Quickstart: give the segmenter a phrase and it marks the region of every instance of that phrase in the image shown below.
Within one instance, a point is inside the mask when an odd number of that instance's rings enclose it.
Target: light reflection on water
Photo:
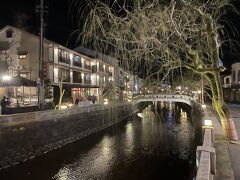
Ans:
[[[180,159],[186,161],[189,159],[191,147],[191,143],[193,140],[193,131],[192,126],[188,119],[187,113],[183,109],[179,109],[179,112],[175,112],[175,105],[171,103],[169,104],[161,104],[162,110],[160,113],[154,112],[150,106],[146,108],[143,112],[138,114],[139,118],[135,118],[134,121],[128,121],[123,130],[113,135],[104,135],[101,141],[92,149],[86,154],[70,164],[61,168],[54,178],[58,180],[71,179],[110,179],[114,177],[117,179],[125,176],[125,168],[132,165],[139,159],[157,156],[175,156],[175,159]],[[115,176],[117,173],[119,177]]]
[[[187,114],[184,110],[174,104],[164,103],[159,103],[160,108],[156,110],[150,105],[142,112],[128,120],[114,126],[108,129],[71,144],[58,150],[49,153],[42,157],[27,162],[27,163],[11,169],[5,177],[0,179],[7,180],[16,179],[33,180],[46,180],[50,179],[61,180],[108,179],[167,179],[169,180],[174,179],[180,180],[189,179],[189,173],[191,169],[191,152],[194,134],[194,130]],[[40,167],[39,164],[44,164],[44,167]]]

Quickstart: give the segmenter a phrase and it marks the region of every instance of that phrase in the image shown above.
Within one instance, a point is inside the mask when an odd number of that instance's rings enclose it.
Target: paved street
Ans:
[[[240,144],[229,144],[228,147],[232,164],[233,172],[234,170],[234,175],[236,180],[240,180]],[[235,122],[236,129],[237,129],[238,136],[240,139],[240,105],[228,105],[228,107],[230,111],[230,113]]]
[[[217,173],[215,177],[216,180],[240,180],[240,144],[234,144],[229,142],[223,137],[223,133],[219,120],[218,121],[216,117],[215,119],[214,113],[210,110],[208,110],[208,114],[209,116],[212,120],[214,126],[215,134],[215,144],[217,159]],[[240,136],[240,105],[230,104],[228,106],[231,115],[235,122],[236,127],[238,135],[239,138]]]

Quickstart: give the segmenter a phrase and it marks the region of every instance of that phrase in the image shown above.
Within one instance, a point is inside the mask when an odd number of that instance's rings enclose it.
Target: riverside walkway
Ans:
[[[216,180],[240,180],[240,145],[237,141],[237,143],[233,143],[229,141],[224,137],[222,128],[219,120],[218,119],[211,106],[207,106],[206,110],[206,114],[205,118],[211,119],[214,127],[215,141],[214,145],[216,150],[216,165],[217,169],[216,176],[213,178]],[[239,137],[240,133],[240,105],[228,105],[229,110],[232,117],[234,119],[238,134]]]

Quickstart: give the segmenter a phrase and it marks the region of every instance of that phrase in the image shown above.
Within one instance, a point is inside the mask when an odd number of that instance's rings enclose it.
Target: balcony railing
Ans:
[[[82,79],[74,78],[73,79],[73,83],[82,83],[83,82]]]
[[[74,60],[73,65],[78,67],[82,67],[82,63],[80,62],[75,61]]]
[[[60,62],[68,64],[70,64],[70,59],[66,59],[66,58],[59,57],[58,61],[59,59],[59,63]]]
[[[224,88],[228,88],[233,87],[240,86],[240,83],[227,83],[223,84],[223,86]]]
[[[91,80],[86,80],[85,78],[84,84],[91,84]]]
[[[63,79],[63,82],[70,82],[70,77]]]
[[[109,71],[107,72],[110,77],[111,75],[112,77],[113,73]]]
[[[90,65],[86,65],[86,63],[84,67],[86,69],[91,70],[91,66]]]

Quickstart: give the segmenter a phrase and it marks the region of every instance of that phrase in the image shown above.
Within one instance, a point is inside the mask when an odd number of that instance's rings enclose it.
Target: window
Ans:
[[[97,71],[97,65],[93,65],[92,68],[92,73],[96,73]]]
[[[6,38],[12,38],[13,34],[13,30],[12,29],[8,29],[7,31],[6,29]]]
[[[81,72],[73,71],[73,83],[82,83],[82,81]]]
[[[59,72],[58,70],[59,74],[59,81],[63,80],[61,81],[65,82],[70,82],[70,71],[67,69],[59,68]]]
[[[103,63],[99,63],[99,71],[104,72]]]
[[[59,49],[58,52],[58,60],[63,63],[70,64],[70,57],[69,52],[65,51],[66,50]]]
[[[73,65],[75,66],[82,67],[82,63],[81,58],[80,56],[74,56],[73,59]]]
[[[240,70],[238,70],[238,81],[240,81]]]
[[[226,84],[229,84],[229,78],[226,78]]]
[[[87,84],[91,84],[91,78],[90,74],[86,74],[85,76],[85,80],[84,83]]]
[[[236,80],[235,71],[232,71],[232,78],[234,82]]]
[[[23,55],[18,55],[18,58],[21,59],[27,59],[27,54],[21,54]]]
[[[85,60],[84,63],[85,63],[84,66],[85,69],[91,70],[90,62],[87,60]]]

